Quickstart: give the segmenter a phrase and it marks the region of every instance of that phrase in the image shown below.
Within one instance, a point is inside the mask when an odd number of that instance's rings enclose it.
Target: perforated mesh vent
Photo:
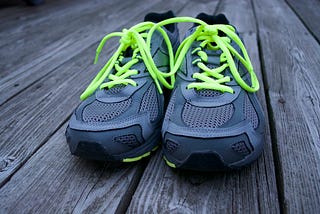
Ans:
[[[246,145],[244,141],[239,141],[241,142],[238,142],[232,145],[232,148],[234,151],[243,155],[247,155],[251,152],[250,151]]]
[[[117,85],[109,89],[105,89],[105,93],[109,95],[113,95],[118,93],[127,85],[122,84],[121,85]]]
[[[189,103],[186,103],[183,110],[182,117],[186,125],[193,128],[215,128],[220,126],[227,122],[232,116],[234,111],[233,105],[231,104],[226,105],[218,107],[214,107],[210,108],[206,107],[200,107],[194,106]]]
[[[245,113],[245,118],[250,121],[253,127],[253,128],[257,128],[259,123],[259,120],[256,112],[252,104],[247,95],[246,94],[243,108],[244,115]]]
[[[173,153],[173,152],[177,151],[178,147],[179,149],[180,144],[177,143],[169,140],[167,140],[166,143],[166,149],[169,153]]]
[[[211,64],[207,64],[206,66],[211,69],[217,68],[219,65]]]
[[[99,101],[95,101],[89,105],[84,108],[82,116],[84,121],[87,122],[104,122],[112,119],[118,116],[124,112],[126,111],[126,110],[130,105],[132,101],[131,99],[127,99],[127,100],[121,102],[115,103],[104,103]]]
[[[140,145],[141,144],[138,140],[136,136],[134,134],[130,134],[128,135],[124,135],[116,137],[113,140],[114,142],[124,144],[130,147],[136,147]]]
[[[158,105],[156,90],[156,89],[153,83],[146,92],[143,97],[140,108],[139,112],[147,112],[151,115],[150,116],[151,121],[154,121],[157,117],[159,112]]]
[[[206,89],[198,90],[194,89],[196,93],[200,96],[205,97],[213,97],[222,95],[222,93],[221,92],[208,89]]]
[[[169,104],[168,104],[165,116],[166,119],[169,119],[170,118],[172,114],[174,109],[174,105],[176,97],[176,95],[175,95],[176,93],[173,93],[170,100]]]

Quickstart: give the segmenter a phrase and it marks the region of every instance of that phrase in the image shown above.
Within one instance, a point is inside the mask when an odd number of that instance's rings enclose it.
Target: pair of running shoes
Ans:
[[[120,37],[119,46],[115,52],[80,97],[82,102],[74,111],[66,131],[66,138],[72,154],[89,159],[114,162],[135,162],[149,155],[160,146],[166,163],[171,167],[176,168],[211,171],[242,168],[256,160],[262,152],[264,141],[264,115],[255,93],[260,87],[245,47],[236,30],[222,13],[216,16],[202,13],[195,18],[187,17],[175,17],[172,11],[164,13],[148,13],[143,22],[121,32],[114,32],[104,37],[97,49],[95,63],[107,40],[113,37]],[[190,22],[194,25],[187,31],[184,40],[180,43],[177,23]]]

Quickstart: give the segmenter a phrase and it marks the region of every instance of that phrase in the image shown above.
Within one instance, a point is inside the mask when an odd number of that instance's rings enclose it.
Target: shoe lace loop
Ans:
[[[95,64],[98,60],[99,55],[107,40],[116,36],[120,37],[120,45],[114,54],[99,72],[80,97],[83,100],[90,96],[100,85],[100,88],[111,88],[116,85],[121,84],[130,84],[136,87],[136,82],[129,77],[138,74],[139,71],[130,68],[135,64],[142,60],[155,83],[159,92],[162,93],[161,83],[165,87],[171,89],[174,87],[175,79],[175,74],[180,67],[189,49],[194,41],[202,41],[199,46],[192,51],[193,55],[196,53],[200,57],[192,62],[202,70],[193,74],[193,78],[199,81],[191,83],[186,87],[200,89],[209,89],[232,93],[234,92],[232,88],[225,84],[231,81],[231,78],[222,74],[225,69],[229,68],[233,77],[240,86],[245,90],[249,92],[256,92],[259,88],[259,83],[244,45],[232,26],[220,24],[210,25],[201,20],[188,17],[175,17],[157,23],[149,22],[143,22],[121,32],[110,33],[103,38],[96,51]],[[152,34],[156,31],[160,32],[167,46],[169,57],[169,72],[161,72],[157,67],[154,62],[150,52]],[[169,38],[166,32],[162,27],[169,24],[179,23],[188,22],[195,23],[199,25],[193,33],[186,38],[179,46],[175,55],[173,53],[173,49]],[[208,56],[204,49],[212,50],[221,50],[220,60],[221,66],[213,69],[208,68],[206,64]],[[250,75],[251,79],[251,86],[244,81],[238,71],[234,61],[234,57],[238,59],[244,66]],[[121,66],[123,58],[123,54],[130,46],[133,51],[132,59]],[[235,42],[241,50],[241,54],[230,45],[231,41]],[[113,68],[117,71],[114,75],[109,73]],[[223,32],[224,36],[219,36],[219,31]],[[110,81],[103,83],[107,77]]]
[[[98,88],[102,89],[105,88],[111,88],[117,85],[122,84],[126,85],[129,84],[135,86],[138,84],[132,79],[130,77],[139,73],[139,71],[135,69],[129,69],[135,64],[142,60],[146,66],[146,70],[149,72],[155,83],[160,93],[162,93],[162,89],[160,83],[167,88],[173,88],[175,78],[173,72],[161,72],[157,67],[154,62],[150,52],[152,34],[145,32],[151,28],[156,24],[151,22],[143,22],[134,26],[129,29],[125,29],[121,32],[116,32],[106,35],[101,41],[97,49],[94,63],[97,63],[101,51],[107,41],[113,37],[120,37],[119,41],[120,45],[116,51],[95,77],[84,92],[81,94],[80,99],[83,100],[90,96]],[[154,29],[159,31],[163,37],[168,49],[169,55],[170,68],[173,68],[174,55],[170,40],[165,30],[160,27]],[[123,65],[122,64],[124,57],[124,52],[130,47],[132,50],[132,56],[130,60]],[[111,74],[112,69],[115,69],[116,73]],[[110,81],[104,82],[106,78]],[[167,77],[171,77],[168,81]]]
[[[193,33],[186,38],[184,40],[180,45],[175,55],[175,60],[172,72],[177,72],[181,65],[189,49],[194,41],[202,41],[197,49],[192,50],[194,55],[197,51],[197,55],[200,57],[192,63],[196,64],[199,67],[201,71],[193,74],[194,79],[199,81],[191,83],[187,86],[190,90],[191,88],[202,89],[209,89],[232,93],[234,89],[224,84],[231,81],[231,77],[221,74],[225,69],[229,68],[233,77],[240,86],[245,90],[249,92],[256,92],[259,88],[259,83],[247,52],[243,43],[236,33],[234,28],[230,25],[219,24],[209,25],[203,21],[198,19],[187,17],[178,17],[176,18],[172,18],[158,23],[150,30],[151,32],[158,27],[168,24],[183,22],[188,22],[195,23],[199,25]],[[204,50],[205,48],[212,50],[221,50],[220,60],[221,66],[213,69],[208,68],[205,63],[207,62],[208,58],[207,54]],[[234,57],[238,59],[244,65],[251,77],[251,86],[244,81],[239,73],[234,61]],[[235,42],[239,47],[243,56],[230,45],[231,41]],[[218,34],[220,30],[224,35],[223,37]]]
[[[242,42],[236,33],[234,28],[229,25],[215,24],[217,25],[202,25],[198,26],[195,32],[185,40],[190,40],[181,45],[189,47],[190,48],[191,41],[201,41],[199,47],[192,50],[192,54],[197,54],[199,58],[196,59],[191,63],[196,65],[201,70],[193,74],[192,77],[198,81],[188,84],[187,88],[190,89],[194,88],[198,90],[201,89],[210,89],[225,92],[234,93],[232,87],[225,85],[232,80],[229,76],[224,76],[222,72],[229,68],[233,77],[241,87],[249,92],[256,92],[259,88],[259,83],[255,74],[250,60],[246,50]],[[214,50],[216,51],[221,50],[220,59],[220,66],[212,69],[207,66],[208,56],[204,50],[205,48],[209,50]],[[233,57],[238,59],[248,71],[251,77],[252,86],[250,86],[244,81],[239,73]],[[231,41],[234,41],[239,47],[244,57],[231,45]],[[182,54],[183,57],[186,53],[185,51],[181,51],[177,59],[176,63],[180,63],[179,58]],[[224,36],[219,36],[219,31],[223,32]],[[180,50],[187,50],[183,46]]]

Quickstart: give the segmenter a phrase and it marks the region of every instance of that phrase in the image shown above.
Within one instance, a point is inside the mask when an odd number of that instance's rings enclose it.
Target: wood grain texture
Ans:
[[[259,29],[260,48],[263,58],[263,70],[267,85],[267,92],[271,118],[270,119],[273,125],[272,130],[272,134],[276,144],[274,149],[277,156],[276,163],[279,171],[277,173],[280,187],[279,191],[281,196],[280,201],[284,212],[291,213],[312,213],[320,209],[320,139],[319,141],[320,131],[319,127],[320,121],[320,90],[318,86],[320,79],[319,73],[320,67],[320,50],[319,45],[291,9],[283,1],[273,0],[267,1],[254,1],[255,11]]]
[[[139,14],[138,11],[144,10],[158,2],[154,1],[145,7],[145,1],[136,1],[137,7],[130,9],[130,3],[118,4],[112,7],[112,2],[103,6],[93,4],[94,8],[88,9],[86,3],[83,7],[77,6],[82,10],[62,16],[55,17],[51,20],[43,22],[25,32],[18,33],[21,43],[12,43],[6,48],[1,48],[0,58],[2,58],[0,65],[0,105],[31,84],[52,71],[56,68],[93,44],[102,38],[106,33],[121,29],[121,27],[137,17],[137,15],[132,16],[129,10],[134,14]],[[110,20],[119,19],[120,17],[124,18],[116,22],[110,22]],[[112,9],[114,13],[107,12]],[[64,25],[63,23],[69,23]]]
[[[95,23],[97,28],[100,23],[109,22],[112,14],[108,13],[108,9],[113,10],[119,13],[123,10],[123,6],[118,4],[112,4],[112,2],[105,2],[101,0],[94,4],[90,2],[75,5],[72,9],[68,7],[55,13],[49,14],[46,16],[41,16],[29,22],[23,22],[16,20],[21,23],[18,27],[11,29],[5,29],[0,35],[0,44],[2,51],[0,56],[3,60],[0,64],[2,78],[16,69],[11,67],[15,65],[19,62],[22,64],[38,57],[35,54],[46,47],[72,33],[74,41],[85,32],[88,34],[87,30],[82,30],[83,28],[90,27],[94,29],[91,25]],[[124,3],[124,7],[131,4]],[[101,30],[107,30],[102,27]],[[137,3],[139,6],[139,1]]]
[[[14,0],[9,3],[12,5],[4,4],[6,5],[1,5],[1,11],[0,16],[1,20],[5,21],[0,23],[1,30],[3,28],[18,27],[18,23],[14,21],[17,20],[26,20],[26,21],[34,19],[38,17],[47,15],[49,13],[60,10],[64,8],[68,8],[70,5],[75,6],[76,4],[75,2],[71,2],[67,0],[47,0],[45,5],[44,4],[39,7],[28,7],[24,2],[18,1],[14,2]],[[77,2],[83,2],[83,0],[77,0]]]
[[[113,213],[118,210],[126,207],[126,198],[135,186],[143,170],[145,163],[141,162],[135,164],[111,165],[107,163],[87,161],[70,155],[68,147],[65,141],[64,131],[66,127],[66,123],[54,134],[44,146],[40,148],[37,152],[10,180],[0,191],[0,213]]]
[[[317,40],[319,43],[320,41],[320,21],[319,23],[320,17],[320,1],[318,0],[308,0],[307,2],[302,0],[286,0],[286,1],[300,18],[311,32]]]
[[[174,170],[165,165],[160,153],[153,157],[147,167],[132,200],[127,213],[280,213],[279,206],[272,152],[270,134],[268,124],[266,130],[265,145],[265,149],[261,158],[249,167],[240,171],[224,173],[204,173]],[[243,33],[244,41],[259,78],[261,81],[261,75],[256,33],[251,4],[247,1],[222,1],[217,12],[225,13],[230,21]],[[260,81],[262,88],[258,95],[267,116],[266,105],[262,82]],[[208,13],[214,8],[207,8]],[[195,8],[193,4],[190,8]]]
[[[49,136],[53,134],[58,127],[66,121],[75,107],[79,102],[79,96],[91,80],[101,66],[105,63],[104,60],[100,60],[99,66],[95,66],[91,65],[91,60],[88,60],[88,56],[94,56],[95,50],[98,44],[94,44],[84,51],[78,54],[73,59],[66,62],[55,69],[43,78],[24,90],[9,101],[4,104],[0,107],[0,142],[4,142],[0,146],[0,157],[4,166],[0,170],[0,186],[6,183],[12,174],[22,166],[26,160],[30,158],[37,149],[45,143]],[[172,7],[175,3],[169,1],[165,4],[158,2],[154,4],[146,4],[145,7],[141,6],[138,15],[134,16],[131,15],[129,26],[143,19],[144,14],[151,10],[165,10]],[[114,50],[109,46],[108,56]],[[111,47],[117,45],[118,41],[113,41]],[[105,51],[101,55],[106,55]],[[180,9],[178,4],[177,9]],[[180,5],[181,9],[184,6]]]

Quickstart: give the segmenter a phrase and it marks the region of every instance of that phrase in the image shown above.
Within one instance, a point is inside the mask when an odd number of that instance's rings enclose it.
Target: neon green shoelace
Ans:
[[[168,19],[158,23],[147,22],[143,22],[121,32],[115,32],[107,35],[103,38],[98,47],[96,52],[95,63],[97,62],[99,55],[107,40],[117,36],[121,37],[119,48],[100,71],[80,97],[83,100],[90,96],[98,88],[110,88],[120,84],[137,86],[137,83],[129,77],[138,74],[138,71],[130,68],[135,64],[142,60],[155,83],[160,93],[162,93],[162,89],[160,83],[165,87],[171,89],[174,87],[175,79],[175,74],[180,67],[186,54],[194,41],[202,41],[199,47],[193,50],[192,53],[197,53],[199,58],[192,62],[199,67],[201,71],[193,74],[193,78],[200,81],[188,84],[189,89],[193,88],[200,89],[209,89],[232,93],[234,89],[224,84],[231,81],[230,76],[224,76],[221,72],[229,68],[234,78],[241,87],[249,92],[256,92],[259,88],[259,83],[246,50],[241,40],[235,32],[235,29],[229,25],[209,25],[198,19],[187,17],[177,17]],[[161,27],[168,24],[180,23],[183,22],[189,22],[199,24],[195,32],[186,38],[180,45],[175,56],[173,53],[172,45],[166,31]],[[169,57],[169,64],[170,72],[161,72],[157,67],[154,62],[150,52],[152,34],[157,30],[163,37],[168,49]],[[204,50],[205,48],[212,50],[222,50],[220,57],[221,66],[213,69],[208,68],[205,64],[209,58]],[[250,86],[243,80],[238,71],[234,61],[233,55],[243,64],[250,74],[252,86]],[[123,59],[123,54],[129,47],[133,50],[132,59],[128,61],[124,66],[119,66]],[[243,57],[230,45],[231,39],[240,47]],[[218,30],[227,35],[222,37],[218,35]],[[117,71],[114,75],[109,73],[113,68]],[[103,83],[107,77],[109,82]]]
[[[256,92],[259,88],[259,83],[244,45],[241,40],[235,32],[235,30],[232,26],[219,24],[213,25],[209,25],[201,20],[188,17],[178,17],[165,20],[154,25],[154,27],[149,31],[152,35],[153,31],[164,25],[181,22],[190,22],[199,24],[196,30],[181,43],[176,53],[174,67],[171,71],[175,73],[181,65],[186,54],[194,41],[202,41],[199,47],[192,50],[193,54],[198,53],[199,58],[193,61],[192,63],[197,65],[201,71],[194,73],[192,77],[199,81],[191,83],[186,87],[189,89],[193,88],[200,89],[209,89],[232,93],[234,92],[232,88],[224,84],[230,82],[231,78],[228,76],[224,76],[221,72],[228,68],[230,69],[231,73],[238,84],[244,89],[249,92]],[[203,50],[206,48],[209,50],[221,50],[220,60],[221,66],[213,69],[208,68],[205,63],[207,62],[208,58],[207,53]],[[251,81],[252,85],[250,86],[243,80],[238,71],[234,61],[233,57],[235,55],[248,71],[251,77]],[[239,53],[230,45],[231,39],[238,45],[244,57]],[[224,32],[225,36],[219,36],[218,31]]]
[[[160,93],[162,93],[162,89],[160,83],[166,87],[172,89],[175,81],[174,72],[167,72],[169,73],[162,72],[158,69],[154,62],[150,52],[150,48],[152,33],[146,33],[146,31],[152,28],[155,24],[151,22],[143,22],[134,26],[129,29],[125,29],[121,32],[115,32],[105,36],[100,43],[96,51],[95,64],[98,60],[99,55],[107,40],[117,36],[121,37],[119,43],[121,44],[113,55],[103,67],[89,85],[85,91],[81,94],[80,99],[83,100],[90,96],[98,88],[102,89],[105,88],[111,88],[116,85],[123,84],[125,85],[130,84],[136,87],[137,83],[133,80],[129,78],[139,73],[139,71],[134,69],[129,69],[135,64],[142,60],[146,66],[147,69],[154,81]],[[174,54],[170,40],[165,30],[160,27],[154,28],[161,33],[168,47],[169,57],[169,62],[170,70],[172,70],[174,63]],[[123,54],[130,47],[133,51],[132,58],[122,66],[120,65],[124,57]],[[116,73],[109,74],[114,67]],[[103,83],[107,77],[110,81]],[[147,35],[150,41],[146,41]],[[166,80],[168,76],[170,79]]]

